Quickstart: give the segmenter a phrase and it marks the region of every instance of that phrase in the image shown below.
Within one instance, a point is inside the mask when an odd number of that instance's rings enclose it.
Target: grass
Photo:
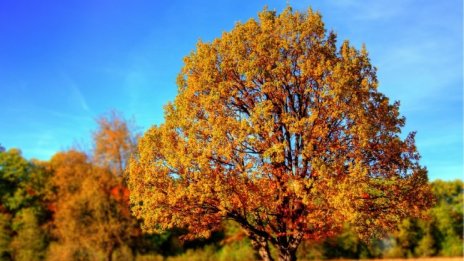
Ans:
[[[407,261],[412,261],[416,260],[425,261],[463,261],[464,259],[464,257],[460,256],[461,257],[431,257],[411,258],[406,258],[408,259],[400,258],[394,258],[374,259],[364,259],[362,260],[369,261]]]

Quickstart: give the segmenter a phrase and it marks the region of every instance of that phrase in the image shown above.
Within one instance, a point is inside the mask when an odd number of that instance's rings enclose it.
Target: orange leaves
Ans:
[[[114,175],[122,177],[131,153],[135,150],[135,147],[137,136],[131,132],[131,123],[129,123],[120,115],[113,110],[108,117],[100,117],[97,121],[99,129],[94,132],[94,155],[96,162],[102,166],[110,168]]]
[[[128,189],[120,184],[119,184],[112,188],[110,193],[115,200],[123,203],[124,204],[128,204],[129,198],[129,194],[130,194]]]
[[[362,199],[369,199],[370,198],[369,194],[365,193],[362,193],[361,196]]]
[[[53,174],[51,179],[53,195],[47,207],[53,212],[54,228],[54,234],[63,245],[73,244],[96,251],[106,251],[121,242],[127,241],[137,230],[135,219],[132,218],[128,202],[129,190],[107,169],[94,165],[84,153],[72,150],[58,153],[50,160],[50,170]]]

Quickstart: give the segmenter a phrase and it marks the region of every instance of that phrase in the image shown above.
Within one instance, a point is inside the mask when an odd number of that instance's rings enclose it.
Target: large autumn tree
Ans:
[[[333,235],[341,231],[344,223],[349,223],[366,238],[380,234],[393,228],[405,216],[418,216],[431,202],[426,170],[420,166],[413,133],[402,139],[400,132],[406,121],[399,113],[399,102],[391,103],[387,97],[378,91],[376,73],[364,48],[357,50],[346,41],[337,47],[335,34],[325,30],[320,14],[311,10],[303,13],[288,8],[280,14],[266,10],[258,14],[259,19],[237,24],[234,29],[209,43],[199,42],[195,51],[184,59],[185,64],[178,78],[178,95],[173,103],[167,105],[165,111],[165,123],[151,128],[145,133],[138,146],[138,155],[131,161],[129,185],[133,212],[144,221],[144,229],[154,232],[179,226],[189,230],[187,237],[205,237],[218,228],[224,219],[234,220],[244,229],[262,259],[271,260],[268,243],[273,244],[279,250],[279,260],[296,260],[295,251],[303,238],[314,239]]]

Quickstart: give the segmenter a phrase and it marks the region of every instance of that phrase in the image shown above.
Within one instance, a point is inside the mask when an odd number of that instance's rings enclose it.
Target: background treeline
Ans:
[[[125,167],[136,145],[137,137],[132,126],[117,113],[112,113],[97,120],[98,128],[93,134],[93,148],[86,152],[74,149],[56,153],[49,161],[26,160],[21,154],[20,150],[0,148],[0,260],[216,260],[254,260],[254,253],[245,235],[235,223],[225,222],[222,231],[214,233],[210,239],[183,242],[181,238],[184,232],[180,229],[168,231],[163,234],[145,234],[130,213],[129,194],[125,180]],[[347,227],[339,237],[303,242],[298,250],[298,259],[371,258],[450,256],[463,256],[463,193],[464,185],[461,180],[451,181],[431,181],[437,204],[429,212],[428,220],[404,219],[395,232],[383,238],[364,243]]]

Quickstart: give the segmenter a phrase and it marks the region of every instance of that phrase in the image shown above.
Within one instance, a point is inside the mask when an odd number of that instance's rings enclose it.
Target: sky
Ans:
[[[339,43],[346,39],[359,49],[364,42],[369,53],[372,64],[378,68],[379,90],[394,100],[401,101],[401,113],[407,120],[403,133],[417,131],[416,144],[422,156],[421,164],[427,167],[430,179],[450,180],[463,177],[463,8],[461,0],[379,0],[375,1],[335,0],[226,1],[110,0],[30,1],[2,0],[0,5],[0,144],[6,148],[20,148],[26,158],[47,160],[55,153],[75,145],[90,148],[91,132],[96,129],[96,118],[114,109],[135,120],[141,133],[152,125],[163,123],[163,105],[175,98],[177,91],[175,80],[183,64],[183,58],[193,51],[198,40],[210,41],[233,28],[235,23],[253,18],[266,6],[271,10],[282,11],[288,3],[296,10],[305,11],[309,7],[321,13],[327,29],[337,32]]]

